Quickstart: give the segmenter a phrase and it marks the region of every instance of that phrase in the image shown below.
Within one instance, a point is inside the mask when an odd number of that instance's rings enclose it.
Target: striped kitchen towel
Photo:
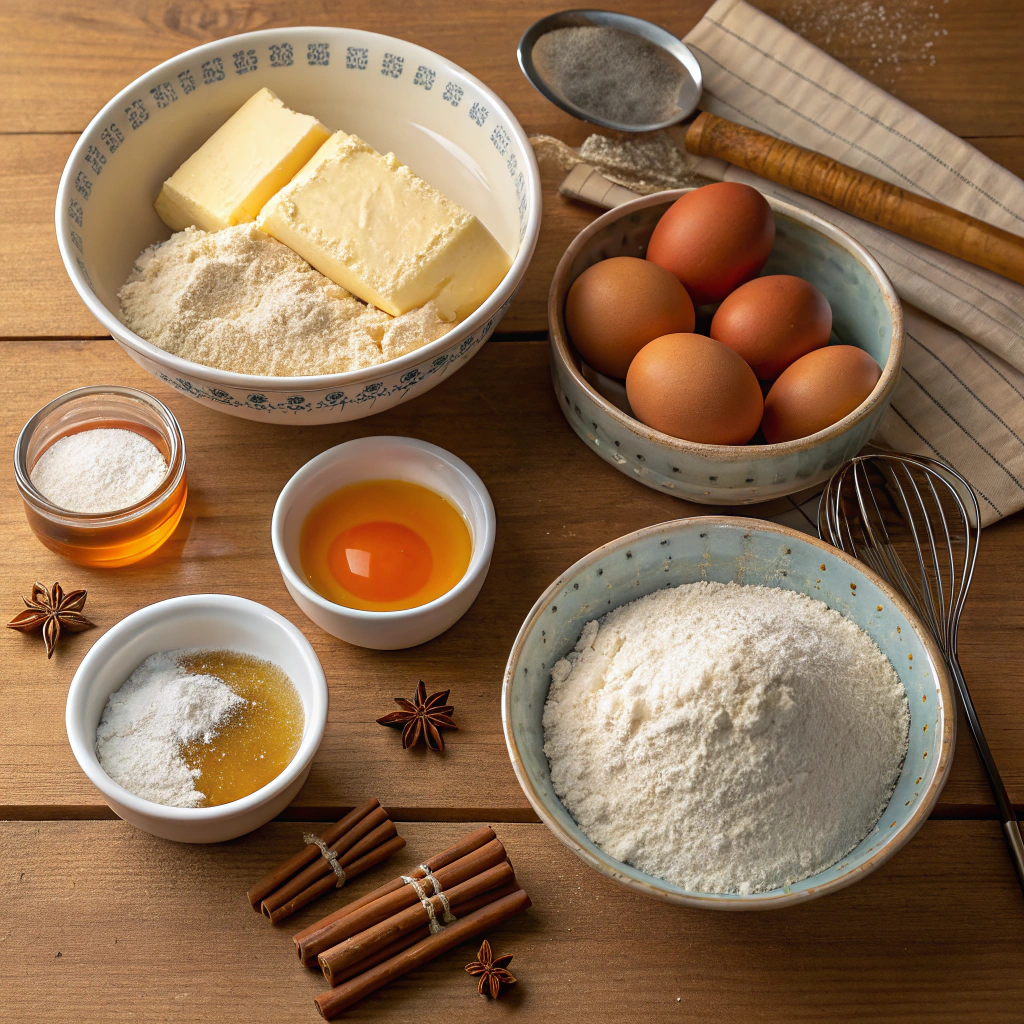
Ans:
[[[721,161],[700,160],[694,169],[711,178],[741,181],[822,216],[855,236],[883,266],[904,302],[906,337],[903,374],[875,440],[889,447],[939,458],[958,469],[976,489],[985,526],[1024,507],[1024,288],[994,274],[864,222]],[[1024,234],[1024,182],[974,148],[860,76],[744,0],[718,0],[684,39],[701,64],[704,82],[703,109],[821,153],[1012,232]]]

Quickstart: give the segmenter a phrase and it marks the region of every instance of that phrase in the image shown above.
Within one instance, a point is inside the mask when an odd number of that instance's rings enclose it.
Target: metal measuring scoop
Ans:
[[[627,132],[645,132],[663,129],[687,119],[696,109],[702,94],[702,75],[699,63],[687,46],[665,29],[643,19],[619,13],[593,10],[570,10],[547,16],[534,23],[521,38],[517,53],[520,66],[529,81],[550,101],[576,118],[610,129]],[[680,66],[681,80],[679,91],[675,99],[676,109],[668,119],[649,123],[624,123],[607,120],[594,112],[582,109],[555,89],[545,78],[533,57],[535,45],[541,37],[557,29],[582,26],[596,26],[620,30],[645,39],[675,59]]]
[[[704,111],[698,113],[683,131],[682,125],[694,114],[700,102],[703,86],[700,66],[690,49],[671,33],[641,18],[607,11],[580,9],[551,14],[530,26],[520,40],[517,53],[521,69],[533,86],[551,102],[575,117],[606,128],[631,133],[668,129],[679,149],[694,156],[720,159],[832,206],[854,216],[1024,284],[1024,237],[1008,232],[819,154]],[[682,79],[674,111],[668,120],[634,124],[612,122],[569,101],[543,76],[532,55],[539,39],[555,29],[594,26],[618,29],[652,42],[679,65]]]
[[[971,735],[996,802],[1006,840],[1020,883],[1024,888],[1024,844],[1017,819],[979,721],[959,663],[957,641],[960,618],[975,567],[980,536],[980,510],[972,488],[960,474],[938,460],[892,453],[861,455],[843,464],[830,479],[819,502],[818,527],[820,537],[861,561],[901,593],[925,623],[940,648],[961,697]]]

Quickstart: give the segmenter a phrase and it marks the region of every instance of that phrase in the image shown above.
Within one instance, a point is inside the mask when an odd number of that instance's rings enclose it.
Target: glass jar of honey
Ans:
[[[163,403],[141,390],[113,385],[84,387],[66,393],[40,409],[24,426],[15,447],[15,475],[30,526],[43,545],[72,561],[92,567],[118,567],[136,562],[157,550],[172,535],[182,516],[187,497],[185,440],[174,416]],[[160,484],[148,495],[128,507],[109,512],[77,512],[60,507],[47,498],[32,482],[32,471],[43,454],[58,441],[73,434],[100,428],[116,428],[135,432],[155,446],[166,461],[168,471]]]

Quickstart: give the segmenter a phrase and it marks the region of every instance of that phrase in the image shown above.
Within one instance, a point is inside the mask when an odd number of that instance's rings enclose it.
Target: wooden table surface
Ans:
[[[10,453],[21,425],[43,403],[72,387],[101,382],[146,387],[173,408],[187,438],[191,492],[183,524],[162,551],[138,566],[107,573],[71,566],[40,546],[28,529],[10,471],[0,477],[0,531],[6,551],[0,600],[11,616],[35,579],[89,588],[88,611],[101,628],[69,638],[47,662],[38,638],[0,631],[0,948],[0,1019],[15,1021],[311,1021],[322,980],[296,967],[287,928],[274,930],[248,910],[241,893],[258,875],[298,845],[302,821],[323,821],[373,794],[389,808],[409,846],[390,866],[352,884],[352,897],[444,846],[479,820],[496,825],[536,906],[495,936],[521,983],[492,1007],[460,969],[476,952],[463,946],[365,1002],[350,1019],[472,1021],[487,1014],[533,1021],[1020,1021],[1024,986],[1024,902],[1003,848],[992,802],[965,729],[961,729],[951,776],[934,816],[907,848],[871,877],[837,895],[770,915],[714,914],[655,904],[588,871],[537,822],[510,769],[500,725],[499,694],[507,651],[531,603],[560,570],[598,545],[635,528],[702,510],[640,486],[598,460],[577,440],[557,409],[548,380],[544,306],[551,270],[568,241],[595,213],[557,197],[558,172],[545,171],[545,220],[535,261],[497,339],[445,385],[394,411],[348,425],[294,428],[244,422],[201,407],[145,375],[102,331],[75,294],[59,261],[51,220],[57,180],[78,133],[107,98],[157,62],[208,39],[278,24],[346,24],[406,37],[451,57],[502,94],[529,133],[545,132],[578,144],[590,131],[540,99],[515,64],[514,45],[527,24],[552,9],[528,0],[451,7],[429,2],[174,0],[7,2],[0,9],[0,447]],[[232,592],[262,601],[288,617],[309,637],[327,672],[331,700],[327,732],[306,786],[284,818],[240,840],[214,847],[185,847],[156,840],[116,820],[73,760],[62,725],[66,690],[77,664],[104,629],[139,607],[179,593]],[[444,446],[472,464],[490,488],[500,523],[489,580],[469,613],[443,637],[412,651],[380,653],[346,646],[305,621],[283,588],[270,547],[269,518],[278,490],[298,466],[326,447],[368,433],[412,434]],[[1017,0],[893,0],[883,8],[852,0],[759,0],[759,6],[1020,174],[1024,172],[1024,94],[1018,85],[1024,23]],[[963,666],[1012,799],[1024,808],[1023,649],[1017,597],[1024,574],[1024,523],[1019,516],[987,529],[961,635]],[[459,727],[444,756],[401,750],[397,734],[373,722],[418,681],[451,690]],[[634,0],[628,8],[683,35],[704,10],[703,0]],[[341,902],[329,896],[292,922],[306,924]]]

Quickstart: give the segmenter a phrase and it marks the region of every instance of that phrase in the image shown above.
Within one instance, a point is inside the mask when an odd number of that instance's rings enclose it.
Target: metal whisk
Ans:
[[[940,648],[960,694],[971,734],[997,805],[1005,836],[1022,888],[1024,884],[1024,844],[1016,816],[980,724],[958,660],[957,637],[960,618],[975,567],[980,536],[980,510],[972,488],[959,473],[936,459],[891,453],[860,455],[843,464],[831,478],[820,499],[817,527],[821,538],[860,560],[901,593],[927,625]]]

